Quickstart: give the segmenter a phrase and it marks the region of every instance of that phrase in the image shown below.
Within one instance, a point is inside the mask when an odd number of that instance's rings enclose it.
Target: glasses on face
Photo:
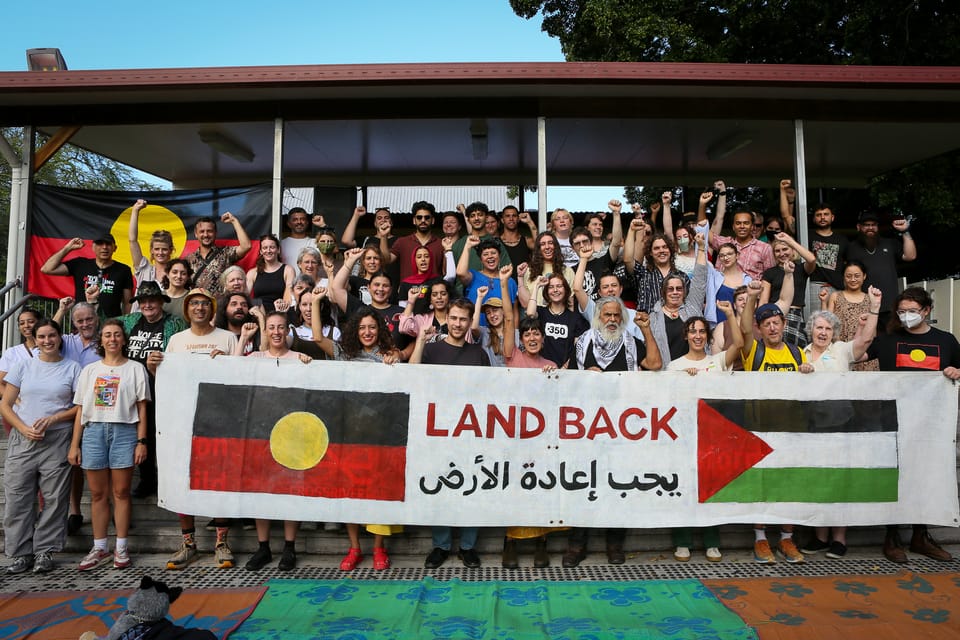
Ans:
[[[726,258],[735,257],[736,255],[735,253],[731,252],[722,252],[718,254],[720,258]]]
[[[432,217],[428,215],[417,215],[413,217],[415,221],[429,221]]]
[[[753,227],[758,228],[762,228],[763,226],[763,224],[761,223],[755,223],[754,222]]]
[[[201,299],[191,299],[188,304],[189,307],[201,307],[205,308],[211,306],[211,302],[209,300]]]
[[[900,313],[913,312],[920,313],[922,310],[922,308],[898,308],[897,312]]]
[[[670,286],[666,288],[667,293],[668,292],[680,292],[684,291],[684,287],[682,285],[680,286]]]

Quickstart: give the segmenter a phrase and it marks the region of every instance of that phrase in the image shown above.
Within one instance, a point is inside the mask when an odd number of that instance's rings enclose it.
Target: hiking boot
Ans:
[[[282,551],[281,558],[278,564],[278,570],[285,571],[291,571],[296,567],[297,561],[295,550],[293,547],[286,547],[286,545]]]
[[[230,568],[234,567],[234,557],[231,550],[226,542],[224,541],[215,545],[215,562],[219,568]]]
[[[24,573],[29,571],[33,568],[34,562],[34,556],[30,555],[17,556],[12,563],[7,568],[6,572],[11,575]]]
[[[908,560],[898,533],[895,532],[887,534],[883,546],[883,554],[886,559],[897,564],[907,564]]]
[[[626,558],[621,545],[615,544],[607,545],[607,555],[608,563],[612,565],[620,565],[625,563]]]
[[[688,562],[692,556],[688,547],[678,546],[675,550],[674,555],[675,559],[680,562]]]
[[[167,570],[181,570],[197,560],[199,555],[196,546],[183,543],[180,549],[172,556],[168,560],[166,566]]]
[[[781,539],[778,546],[778,550],[780,553],[788,563],[801,563],[805,562],[805,558],[797,548],[791,537],[788,539]]]
[[[517,544],[516,540],[511,538],[505,538],[502,554],[502,567],[509,569],[516,569],[519,565],[518,559]]]
[[[706,550],[705,555],[707,560],[713,562],[720,562],[722,559],[722,554],[717,547],[711,547]]]
[[[460,549],[458,552],[458,557],[466,568],[477,568],[481,566],[481,561],[475,549]]]
[[[842,559],[845,555],[847,551],[847,548],[845,544],[837,541],[832,541],[829,546],[829,551],[825,554],[827,558],[834,559]]]
[[[533,568],[546,568],[550,566],[550,560],[547,548],[547,543],[546,538],[542,537],[535,540],[534,561]]]
[[[768,540],[764,539],[755,541],[754,550],[754,558],[757,563],[764,564],[771,564],[776,563],[776,559],[770,547]]]
[[[586,549],[583,547],[574,546],[568,548],[564,554],[562,560],[562,567],[567,568],[576,568],[586,557]]]
[[[48,551],[42,551],[35,554],[34,559],[33,573],[37,574],[50,572],[54,569],[53,554]]]
[[[272,554],[268,546],[263,546],[258,548],[245,564],[245,569],[249,571],[259,571],[267,564],[272,561]]]
[[[952,555],[941,547],[930,535],[925,529],[923,532],[914,534],[909,548],[911,552],[917,553],[939,561],[949,561],[953,559]]]
[[[362,551],[358,548],[350,548],[347,554],[340,563],[340,571],[353,571],[363,559]]]
[[[830,549],[831,545],[830,543],[821,540],[814,536],[801,548],[802,553],[807,554],[813,554]]]
[[[91,570],[97,567],[102,563],[112,557],[112,555],[107,549],[99,549],[94,546],[80,562],[78,568],[81,571]]]
[[[432,550],[425,560],[424,566],[428,569],[436,569],[443,565],[449,556],[449,551],[438,547]]]
[[[116,547],[114,552],[113,567],[116,569],[124,569],[130,567],[132,563],[127,548]]]

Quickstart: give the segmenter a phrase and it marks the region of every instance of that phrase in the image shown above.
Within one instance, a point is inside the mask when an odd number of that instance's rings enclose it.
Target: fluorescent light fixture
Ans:
[[[67,66],[62,54],[58,48],[35,48],[26,50],[27,66],[29,71],[63,71],[67,70]]]
[[[748,132],[736,132],[717,141],[710,145],[706,152],[707,158],[712,161],[718,161],[724,159],[742,149],[752,144],[753,140],[752,134]]]
[[[200,129],[198,134],[202,142],[213,149],[240,162],[251,163],[255,157],[254,152],[242,143],[231,138],[219,130],[211,129]]]

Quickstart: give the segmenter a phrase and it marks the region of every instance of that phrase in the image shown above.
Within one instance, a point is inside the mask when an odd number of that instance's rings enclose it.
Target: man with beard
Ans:
[[[217,328],[224,329],[233,333],[237,340],[240,341],[243,324],[256,321],[250,312],[251,308],[251,301],[248,295],[244,293],[232,293],[225,296],[219,301],[215,324]],[[246,342],[243,356],[259,349],[260,338],[259,333],[254,335],[252,339]]]
[[[411,276],[415,275],[413,257],[418,248],[424,247],[429,251],[433,267],[430,271],[439,274],[444,273],[444,250],[439,237],[433,233],[432,228],[436,212],[434,205],[425,201],[418,201],[411,206],[415,229],[414,233],[398,238],[392,245],[388,253],[383,256],[387,264],[393,264],[399,262],[399,273],[401,282]]]
[[[207,290],[195,288],[184,297],[184,314],[190,321],[189,327],[171,337],[164,351],[172,353],[189,353],[213,356],[220,354],[233,354],[237,343],[235,336],[229,331],[213,327],[210,322],[216,314],[215,299]],[[179,518],[182,536],[182,547],[167,561],[166,568],[173,570],[183,569],[197,559],[198,553],[195,541],[195,519],[193,515],[180,514]],[[229,521],[219,520],[213,523],[216,529],[215,562],[221,568],[229,568],[234,566],[234,557],[227,543]],[[162,364],[163,354],[156,354],[147,368],[155,373],[158,365]]]
[[[636,339],[626,331],[626,310],[621,300],[615,297],[602,297],[596,302],[590,330],[581,335],[576,344],[576,363],[578,369],[602,372],[617,371],[659,370],[662,365],[661,354],[651,331],[649,316],[642,312],[635,313],[635,321],[643,335],[645,342]],[[587,528],[572,528],[569,535],[568,547],[562,559],[562,566],[568,568],[577,567],[587,554]],[[606,533],[606,551],[609,564],[622,564],[626,561],[623,546],[626,530],[621,528],[607,528]]]
[[[754,234],[754,214],[745,210],[735,213],[733,220],[734,237],[721,236],[726,206],[726,189],[722,181],[717,181],[715,185],[718,201],[716,214],[710,230],[709,238],[711,249],[717,252],[722,244],[731,243],[737,247],[738,253],[737,261],[741,269],[755,280],[761,280],[764,271],[777,265],[770,244],[760,241]],[[706,210],[707,201],[701,201],[699,206],[697,224],[707,221]],[[719,270],[723,270],[718,258],[715,266]],[[757,231],[763,231],[762,216]]]
[[[129,311],[133,286],[133,275],[129,266],[114,261],[113,256],[117,249],[116,243],[111,233],[104,233],[93,241],[94,258],[76,258],[64,261],[65,256],[71,252],[83,248],[85,242],[80,238],[71,239],[42,265],[41,272],[45,275],[71,276],[75,286],[74,300],[84,300],[88,290],[94,290],[98,293],[97,302],[100,317],[106,318],[119,316]]]
[[[902,217],[893,220],[892,225],[901,237],[899,241],[879,236],[879,217],[875,212],[865,211],[859,215],[857,227],[859,234],[846,248],[846,261],[860,261],[867,269],[863,289],[867,290],[871,286],[880,289],[883,297],[880,315],[878,319],[878,331],[885,331],[892,314],[891,310],[899,292],[896,266],[898,257],[905,262],[914,261],[917,256],[916,244],[909,232],[910,223]]]
[[[502,211],[501,215],[502,231],[499,237],[506,250],[512,264],[518,265],[528,261],[538,232],[529,212],[520,212],[514,205],[507,205]],[[529,230],[529,234],[524,234],[518,229],[521,222],[525,224]],[[514,279],[518,278],[515,273]]]
[[[596,301],[589,296],[583,283],[585,278],[586,265],[592,255],[592,248],[584,244],[579,248],[580,263],[576,272],[572,287],[573,292],[576,303],[576,307],[587,321],[591,323],[596,312]],[[623,286],[617,274],[612,271],[607,271],[600,274],[597,286],[598,299],[612,297],[622,300]],[[625,325],[626,331],[639,340],[644,340],[643,335],[635,319],[635,311],[624,306],[626,320]]]
[[[171,301],[155,281],[143,281],[140,285],[133,300],[138,303],[139,311],[120,317],[125,332],[128,338],[128,357],[147,366],[151,397],[155,399],[155,367],[158,363],[172,336],[186,328],[184,321],[178,316],[167,313],[163,310],[163,303]],[[152,401],[147,403],[147,459],[139,465],[140,479],[139,484],[130,494],[136,498],[145,498],[157,492],[156,442],[156,427],[155,406]]]
[[[848,241],[844,235],[834,231],[832,227],[835,217],[831,206],[826,203],[819,203],[814,209],[812,220],[812,231],[809,248],[816,257],[816,267],[810,278],[814,299],[818,296],[820,290],[824,285],[836,290],[842,290],[844,286],[842,273],[844,264],[844,257],[847,251]]]
[[[470,343],[466,341],[474,313],[474,306],[472,302],[461,298],[451,303],[447,318],[447,336],[442,340],[430,342],[437,330],[431,325],[425,325],[419,334],[409,360],[411,364],[437,364],[467,366],[490,366],[490,361],[486,353],[479,344]],[[432,529],[433,549],[426,559],[424,567],[434,569],[439,567],[448,559],[452,544],[452,528],[445,526],[434,526]],[[475,548],[478,532],[478,527],[461,527],[458,556],[467,568],[480,568],[481,562]]]
[[[193,283],[195,287],[204,289],[215,295],[222,293],[223,289],[220,278],[225,269],[241,260],[251,250],[252,244],[240,222],[232,213],[228,212],[219,217],[221,221],[232,225],[238,240],[238,246],[216,246],[217,228],[216,220],[211,217],[202,217],[195,223],[194,232],[200,246],[196,251],[184,257],[193,269]]]
[[[284,262],[294,269],[295,275],[299,276],[300,272],[297,263],[297,258],[304,247],[316,248],[315,239],[309,235],[310,225],[310,219],[306,210],[301,207],[294,207],[289,210],[286,219],[286,224],[289,230],[289,235],[281,240],[281,253]]]

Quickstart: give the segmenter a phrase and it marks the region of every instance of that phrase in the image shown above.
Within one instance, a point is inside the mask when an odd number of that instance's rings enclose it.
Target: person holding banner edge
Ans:
[[[897,297],[894,306],[894,315],[890,322],[888,333],[877,336],[867,351],[867,359],[878,358],[881,371],[942,371],[943,375],[953,381],[960,380],[960,344],[954,335],[930,326],[929,319],[933,304],[931,294],[919,287],[908,287]],[[951,554],[939,546],[929,533],[926,525],[914,524],[909,551],[942,561],[949,561],[953,559]],[[883,548],[884,557],[895,563],[902,564],[909,562],[899,536],[898,525],[888,525]]]

